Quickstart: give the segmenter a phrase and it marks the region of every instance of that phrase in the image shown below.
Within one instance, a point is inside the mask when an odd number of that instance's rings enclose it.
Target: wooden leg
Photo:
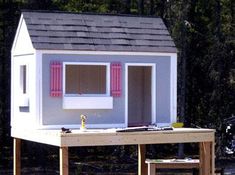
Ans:
[[[13,149],[14,154],[14,158],[13,173],[15,175],[21,175],[21,140],[17,138],[14,138],[14,151]]]
[[[214,146],[211,142],[203,142],[201,143],[200,144],[200,168],[201,166],[200,171],[200,175],[212,175],[214,174],[213,170],[214,164],[214,160],[213,160],[214,158],[213,153],[212,153],[214,149],[211,148]]]
[[[156,173],[156,169],[155,164],[148,163],[148,175],[155,175]]]
[[[69,173],[69,169],[68,154],[68,147],[60,147],[60,175],[68,175]]]
[[[145,161],[146,145],[138,145],[138,175],[146,175],[147,173],[147,163],[146,165]]]
[[[212,175],[216,174],[215,173],[215,142],[214,140],[211,144],[211,148],[212,146],[211,151],[211,159],[212,157],[211,164],[211,169]]]

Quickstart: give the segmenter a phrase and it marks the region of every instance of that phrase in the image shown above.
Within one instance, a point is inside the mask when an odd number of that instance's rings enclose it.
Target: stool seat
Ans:
[[[199,169],[200,165],[200,163],[199,159],[146,159],[145,163],[149,164],[148,165],[148,175],[155,175],[156,173],[156,169]]]

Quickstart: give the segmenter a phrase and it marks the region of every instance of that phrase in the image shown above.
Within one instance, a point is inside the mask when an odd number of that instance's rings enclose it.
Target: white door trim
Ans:
[[[150,66],[152,67],[151,76],[151,84],[152,104],[151,108],[152,110],[151,122],[154,124],[156,123],[156,64],[152,63],[126,63],[125,66],[125,126],[128,127],[128,67],[131,66]]]

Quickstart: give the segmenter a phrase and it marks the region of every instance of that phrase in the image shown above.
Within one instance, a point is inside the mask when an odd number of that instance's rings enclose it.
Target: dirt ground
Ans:
[[[108,165],[104,164],[105,165],[98,165],[102,163],[95,164],[83,163],[78,163],[70,162],[70,175],[137,175],[137,164],[110,165],[110,163],[108,166],[113,166],[111,171],[106,171],[104,167]],[[57,163],[50,167],[46,166],[47,167],[22,167],[22,175],[59,175],[59,165],[57,166],[58,161]],[[224,175],[235,175],[235,159],[231,159],[229,160],[225,160],[217,161],[216,164],[216,168],[219,169],[223,169],[224,171]],[[155,175],[192,175],[192,170],[161,170]],[[9,167],[6,169],[2,166],[0,164],[0,175],[13,175],[13,170]],[[216,175],[221,175],[221,173],[217,173]]]
[[[25,168],[22,168],[22,175],[59,175],[59,171],[49,167],[47,168],[38,167],[34,167],[30,168],[29,167]],[[135,172],[130,173],[124,172],[95,172],[95,170],[92,172],[79,172],[79,170],[75,168],[72,168],[70,171],[70,175],[137,175],[137,173]],[[221,165],[217,165],[217,169],[219,167],[224,168],[224,175],[235,175],[235,162],[230,161],[228,162],[223,162],[219,164]],[[160,172],[155,175],[192,175],[192,171],[188,170],[183,171],[181,170],[161,170]],[[4,167],[0,172],[1,175],[13,175],[13,171],[11,170],[4,170]],[[215,174],[218,175],[220,175],[220,173]],[[129,170],[132,171],[134,170]]]

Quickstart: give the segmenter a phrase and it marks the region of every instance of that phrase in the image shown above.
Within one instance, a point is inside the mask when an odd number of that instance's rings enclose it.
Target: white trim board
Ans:
[[[79,122],[76,126],[76,124],[72,124],[58,125],[43,125],[39,126],[38,130],[39,129],[59,129],[63,127],[65,128],[74,129],[80,128],[81,124]],[[91,128],[91,129],[95,128],[93,129],[98,128],[121,128],[125,127],[125,123],[118,123],[116,124],[86,124],[86,128]]]
[[[170,104],[171,108],[171,114],[170,112],[171,118],[171,123],[172,123],[176,122],[177,118],[177,55],[171,57],[171,66],[170,71],[171,69],[170,78],[170,88],[171,86],[170,94],[171,92],[170,96],[171,100]]]
[[[121,52],[109,51],[80,51],[62,50],[37,50],[37,52],[40,52],[42,54],[70,54],[87,55],[133,55],[152,56],[175,56],[178,54],[176,53],[155,52],[127,52],[119,51]]]

